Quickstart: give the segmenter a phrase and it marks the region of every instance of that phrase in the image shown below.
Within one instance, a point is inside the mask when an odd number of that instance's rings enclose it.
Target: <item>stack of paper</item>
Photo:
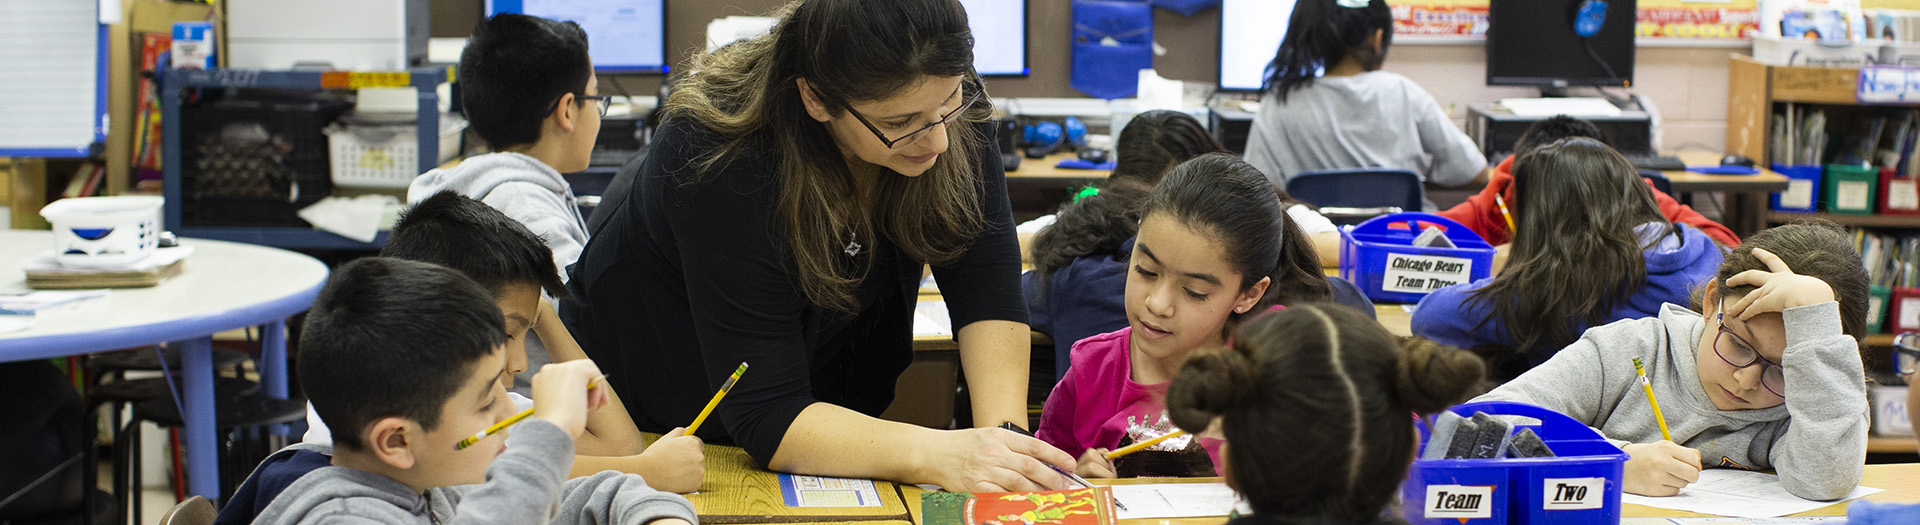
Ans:
[[[154,286],[166,279],[179,274],[183,270],[184,259],[192,253],[192,247],[182,246],[159,249],[141,261],[118,267],[73,267],[61,265],[51,251],[29,260],[23,265],[28,286],[35,289],[134,288]]]
[[[1777,475],[1730,469],[1708,469],[1700,472],[1698,481],[1680,490],[1678,495],[1667,497],[1651,497],[1628,494],[1623,496],[1622,502],[1646,506],[1741,518],[1774,518],[1812,510],[1877,493],[1883,490],[1861,486],[1837,501],[1811,501],[1794,496],[1782,487]]]

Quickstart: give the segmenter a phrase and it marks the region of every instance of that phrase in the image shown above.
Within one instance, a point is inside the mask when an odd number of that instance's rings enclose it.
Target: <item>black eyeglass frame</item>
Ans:
[[[845,101],[825,95],[816,88],[809,85],[817,97],[830,100],[851,114],[862,124],[883,144],[890,149],[913,142],[923,133],[937,126],[946,124],[973,106],[984,95],[984,90],[975,79],[970,78],[962,81],[960,89],[965,98],[956,108],[935,121],[895,139],[890,139],[872,123]],[[966,94],[971,86],[971,94]]]
[[[1904,376],[1913,376],[1920,367],[1920,332],[1909,332],[1899,333],[1895,338],[1892,347],[1895,351],[1893,357],[1895,373]],[[1903,367],[1903,357],[1905,362]]]
[[[589,95],[574,93],[577,100],[590,100],[594,101],[597,108],[598,116],[603,118],[608,114],[613,97],[608,95]],[[549,109],[548,114],[560,104],[560,99],[556,99]]]
[[[1718,328],[1712,348],[1716,355],[1729,365],[1739,369],[1743,369],[1758,364],[1764,363],[1761,385],[1770,392],[1785,399],[1784,366],[1766,358],[1757,351],[1752,345],[1729,330],[1724,323],[1724,313],[1718,313],[1716,317]],[[1731,336],[1737,344],[1744,347],[1753,354],[1753,358],[1744,363],[1738,363],[1726,356],[1719,347],[1719,339],[1721,335]],[[1769,382],[1779,382],[1777,388]],[[1768,378],[1779,378],[1773,381]]]

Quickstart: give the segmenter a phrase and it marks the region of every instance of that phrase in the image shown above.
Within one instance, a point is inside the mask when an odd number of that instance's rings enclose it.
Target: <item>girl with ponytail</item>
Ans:
[[[1124,297],[1127,327],[1076,342],[1071,352],[1072,366],[1047,399],[1037,437],[1063,451],[1080,457],[1075,472],[1089,477],[1115,477],[1131,468],[1109,463],[1103,456],[1107,449],[1153,438],[1173,430],[1159,397],[1182,363],[1199,349],[1219,346],[1232,326],[1278,305],[1326,300],[1330,290],[1310,242],[1286,214],[1271,184],[1257,171],[1228,154],[1212,152],[1172,168],[1144,200],[1137,234],[1130,250]],[[1200,452],[1191,439],[1177,438],[1157,445],[1155,450]],[[1208,474],[1218,462],[1192,456],[1192,467],[1172,474]],[[1139,472],[1163,476],[1168,472]]]
[[[1393,38],[1393,17],[1385,0],[1301,0],[1296,3],[1285,38],[1268,69],[1258,115],[1251,128],[1245,155],[1247,161],[1284,188],[1289,177],[1304,171],[1344,168],[1380,167],[1412,170],[1427,182],[1450,187],[1486,182],[1487,159],[1427,91],[1403,75],[1380,71]]]
[[[1221,439],[1220,452],[1226,482],[1244,497],[1254,514],[1234,519],[1229,525],[1284,523],[1365,524],[1402,522],[1387,512],[1417,450],[1418,436],[1409,413],[1432,414],[1469,396],[1484,376],[1483,363],[1471,353],[1418,338],[1396,339],[1377,323],[1350,309],[1330,304],[1297,305],[1241,325],[1228,349],[1204,354],[1186,362],[1168,389],[1166,404],[1173,422],[1187,431]]]

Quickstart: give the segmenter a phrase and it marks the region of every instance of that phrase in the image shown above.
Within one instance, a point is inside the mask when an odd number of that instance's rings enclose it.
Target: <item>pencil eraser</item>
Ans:
[[[1471,419],[1476,425],[1478,435],[1475,439],[1468,457],[1478,459],[1492,459],[1500,456],[1511,429],[1510,424],[1492,417],[1482,412],[1476,412]]]
[[[1420,456],[1421,459],[1439,459],[1444,458],[1452,443],[1457,427],[1464,418],[1450,411],[1441,411],[1435,418],[1432,430]]]
[[[1509,456],[1519,458],[1544,457],[1555,457],[1556,455],[1551,451],[1531,428],[1523,428],[1513,436],[1508,452]]]
[[[1474,443],[1478,436],[1479,424],[1470,419],[1463,418],[1458,422],[1444,459],[1461,459],[1470,457]]]

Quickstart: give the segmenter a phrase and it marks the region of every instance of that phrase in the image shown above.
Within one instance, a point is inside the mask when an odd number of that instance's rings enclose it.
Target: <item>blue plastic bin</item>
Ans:
[[[1432,291],[1448,285],[1464,283],[1489,276],[1494,249],[1470,229],[1449,219],[1433,214],[1410,212],[1379,216],[1342,231],[1341,277],[1354,283],[1374,302],[1415,303]],[[1413,247],[1412,243],[1425,228],[1431,226],[1440,228],[1457,248]]]
[[[1483,402],[1454,406],[1450,411],[1467,418],[1477,411],[1493,415],[1523,416],[1541,421],[1536,425],[1515,425],[1514,432],[1530,427],[1558,457],[1537,458],[1416,460],[1402,486],[1403,514],[1410,523],[1426,525],[1521,524],[1615,524],[1621,521],[1622,475],[1628,455],[1603,438],[1597,431],[1563,414],[1530,404],[1506,402]],[[1423,446],[1430,433],[1423,423],[1419,427]]]
[[[1777,211],[1808,213],[1820,212],[1823,167],[1819,165],[1793,165],[1771,164],[1772,170],[1789,178],[1789,190],[1782,192],[1772,192],[1769,198],[1771,209]]]

